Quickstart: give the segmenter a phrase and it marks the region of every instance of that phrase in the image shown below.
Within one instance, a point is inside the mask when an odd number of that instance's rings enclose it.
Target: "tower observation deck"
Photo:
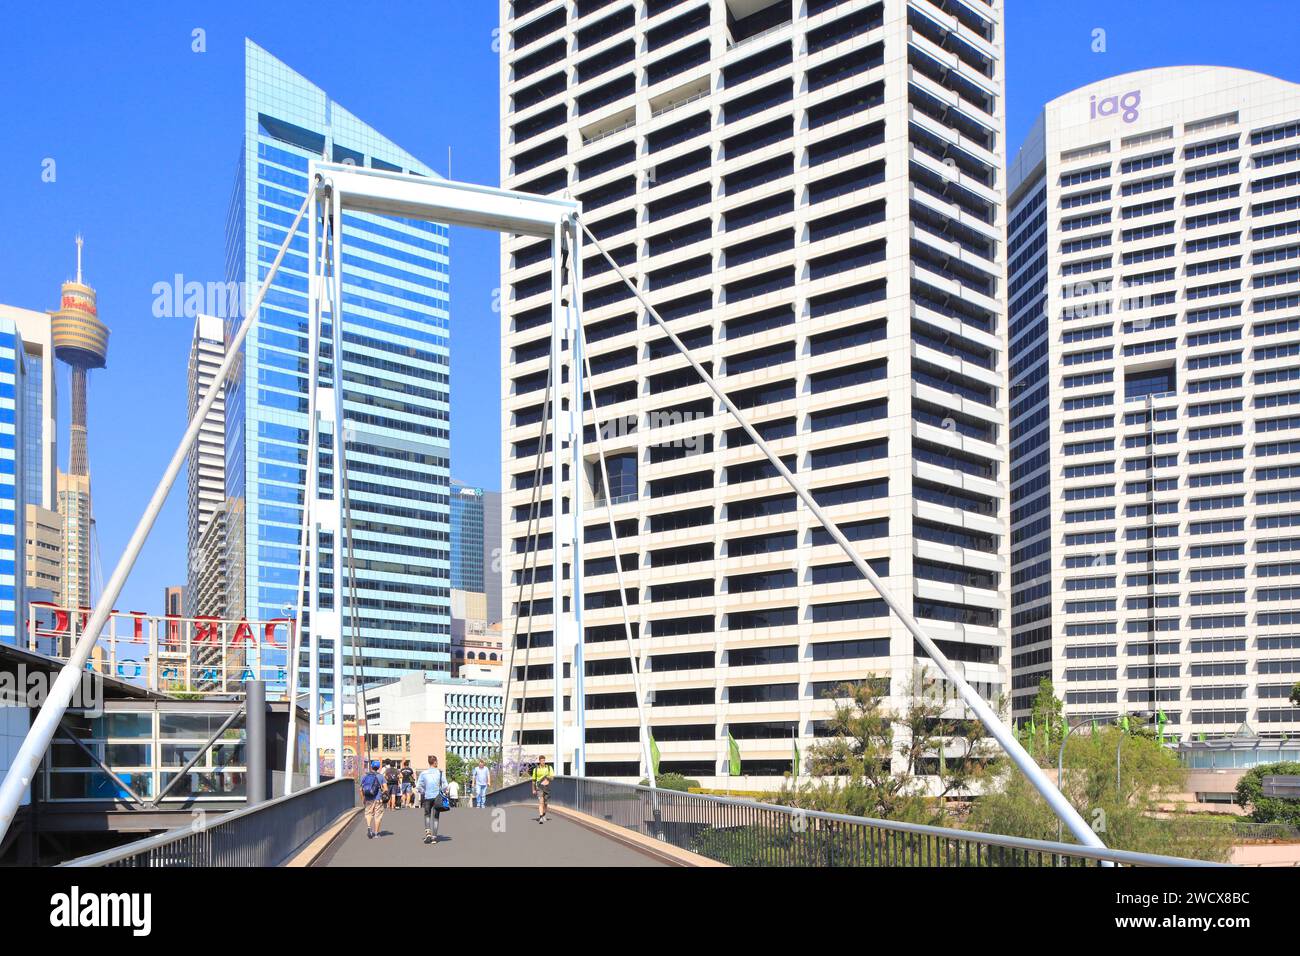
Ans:
[[[83,239],[77,236],[77,279],[62,283],[59,309],[51,313],[52,323],[52,338],[56,357],[71,367],[71,414],[69,474],[85,476],[89,474],[87,443],[87,373],[90,369],[106,367],[109,331],[98,317],[96,291],[83,282],[81,260]]]

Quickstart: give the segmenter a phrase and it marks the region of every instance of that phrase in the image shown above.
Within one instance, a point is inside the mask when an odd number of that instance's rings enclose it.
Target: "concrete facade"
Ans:
[[[1000,13],[986,3],[918,0],[706,0],[697,3],[520,0],[502,5],[502,185],[579,199],[590,227],[745,413],[982,692],[997,698],[1007,683],[1003,186],[1003,43]],[[583,252],[583,319],[598,413],[586,412],[584,627],[587,774],[626,779],[640,776],[637,719],[614,562],[621,560],[662,768],[723,786],[729,733],[738,739],[747,786],[773,786],[790,767],[793,737],[805,752],[835,707],[833,688],[845,681],[878,680],[901,709],[921,669],[911,638],[741,433],[588,242]],[[540,548],[545,554],[533,605],[528,524],[549,350],[550,258],[544,241],[503,241],[503,538],[506,634],[534,632],[515,646],[506,751],[553,751],[549,487],[541,489]],[[595,458],[598,419],[610,465],[606,488]]]
[[[1297,736],[1300,714],[1286,699],[1300,672],[1300,436],[1300,148],[1300,86],[1249,71],[1214,67],[1170,67],[1122,75],[1073,91],[1049,103],[1010,170],[1009,257],[1014,705],[1025,716],[1041,678],[1051,678],[1071,719],[1163,710],[1169,732],[1185,740],[1229,736],[1246,723],[1263,737]]]

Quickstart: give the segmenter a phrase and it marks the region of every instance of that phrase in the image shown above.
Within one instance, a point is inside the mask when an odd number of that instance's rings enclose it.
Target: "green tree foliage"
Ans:
[[[469,781],[470,764],[457,754],[448,753],[446,759],[446,773],[448,778],[455,781],[462,787],[467,786]]]
[[[1019,726],[1018,737],[1022,744],[1040,764],[1054,763],[1062,740],[1067,732],[1067,726],[1063,714],[1063,702],[1055,696],[1053,683],[1047,678],[1040,681],[1038,691],[1032,706],[1030,719]]]
[[[1151,736],[1110,726],[1091,734],[1076,730],[1066,745],[1062,792],[1110,848],[1226,862],[1232,845],[1230,824],[1223,820],[1177,814],[1157,817],[1162,800],[1183,789],[1187,773],[1175,754]],[[1055,841],[1058,837],[1058,818],[1024,775],[1008,760],[1000,760],[986,793],[976,801],[966,826],[984,832]],[[1120,772],[1117,786],[1116,752],[1120,753]],[[1068,830],[1062,836],[1070,841]]]
[[[700,790],[700,784],[698,780],[687,778],[680,774],[674,773],[665,773],[656,777],[656,787],[660,789],[687,792],[693,789]],[[649,778],[642,778],[638,785],[649,786]]]
[[[1236,794],[1236,804],[1250,811],[1252,821],[1259,823],[1280,823],[1300,828],[1300,799],[1293,798],[1267,797],[1263,795],[1263,777],[1275,775],[1300,775],[1300,762],[1279,762],[1255,767],[1246,772],[1238,783]]]
[[[1300,682],[1296,682],[1293,686],[1289,698],[1290,702],[1300,708]]]
[[[942,801],[927,795],[923,775],[932,773],[939,778],[939,795],[968,791],[984,773],[988,754],[983,726],[976,718],[944,716],[953,706],[941,693],[941,685],[923,675],[917,675],[907,708],[899,714],[885,706],[887,687],[877,682],[865,681],[843,684],[836,693],[840,701],[828,723],[826,736],[810,747],[805,762],[812,780],[792,783],[769,799],[781,805],[874,818],[930,823],[944,823]],[[901,758],[902,769],[896,770],[894,757]]]

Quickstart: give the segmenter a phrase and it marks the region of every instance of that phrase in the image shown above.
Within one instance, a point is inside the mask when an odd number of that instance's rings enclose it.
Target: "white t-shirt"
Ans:
[[[459,792],[459,786],[457,781],[451,780],[449,787],[449,794],[452,799],[457,799]]]

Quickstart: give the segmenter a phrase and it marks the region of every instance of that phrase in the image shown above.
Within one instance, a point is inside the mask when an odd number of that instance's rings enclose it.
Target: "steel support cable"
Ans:
[[[363,757],[368,766],[369,754],[368,714],[365,709],[364,690],[365,680],[357,611],[354,532],[351,509],[350,482],[346,467],[346,455],[348,436],[344,421],[335,422],[334,460],[333,467],[339,471],[346,538],[346,552],[348,583],[348,613],[351,642],[355,704],[357,711],[355,720],[359,741],[359,757]],[[344,388],[342,344],[342,303],[331,296],[332,343],[338,343],[340,347],[331,351],[332,382],[335,389]],[[334,587],[341,629],[342,625],[343,596],[342,583],[336,581]],[[342,661],[337,661],[335,667],[339,687],[336,696],[342,700]],[[335,234],[331,224],[326,227],[327,240],[335,245],[341,242],[341,237]],[[338,777],[342,775],[343,754],[337,754]],[[335,547],[342,547],[342,532],[336,535]],[[335,720],[342,720],[343,715],[341,702]],[[367,734],[360,734],[362,723],[366,726]],[[335,289],[332,281],[328,288]]]
[[[911,613],[888,589],[867,562],[861,558],[835,522],[826,516],[813,497],[795,477],[668,325],[604,247],[586,223],[578,219],[583,230],[614,271],[713,393],[872,586],[890,609],[936,664],[989,731],[1080,842],[1091,847],[1106,848],[1104,843],[1034,761],[988,703],[970,685],[920,626]]]
[[[368,715],[365,710],[364,691],[364,663],[361,653],[357,607],[353,525],[352,520],[349,481],[341,452],[346,450],[347,438],[346,429],[338,426],[338,452],[333,467],[344,468],[341,475],[343,494],[343,505],[347,544],[346,554],[348,573],[348,611],[351,640],[354,689],[357,711],[358,736],[362,722],[366,724],[367,733],[360,741],[364,750],[365,760],[369,761],[368,724]],[[341,384],[341,356],[335,356],[334,364]],[[336,582],[336,593],[342,594]],[[343,758],[340,754],[340,767]]]
[[[89,657],[175,481],[201,429],[241,352],[243,344],[311,201],[310,193],[298,211],[246,315],[231,339],[224,359],[193,415],[186,430],[92,613],[86,627],[56,679],[43,706],[37,713],[0,786],[0,844],[4,838],[58,726],[79,685]]]
[[[649,739],[649,727],[645,712],[640,670],[641,660],[637,657],[632,636],[630,617],[625,590],[621,557],[613,514],[613,508],[598,405],[592,379],[592,368],[586,344],[585,333],[581,323],[577,323],[577,337],[583,359],[587,392],[592,401],[593,421],[602,485],[606,494],[606,516],[614,553],[614,560],[625,634],[640,728],[642,758],[647,769],[649,783],[652,790],[656,787],[656,772],[653,762]],[[580,419],[578,427],[584,427]],[[646,641],[641,637],[643,647]]]
[[[285,771],[285,795],[292,793],[293,762],[296,750],[296,713],[304,614],[308,606],[306,595],[307,587],[316,587],[316,581],[308,581],[309,547],[317,547],[315,530],[311,519],[312,511],[310,503],[316,494],[319,462],[319,437],[316,419],[317,388],[319,371],[318,348],[320,325],[319,299],[314,297],[309,305],[309,385],[307,418],[309,426],[307,458],[299,554],[299,574],[297,592],[297,613],[291,640],[291,650],[286,662],[286,694],[288,702]],[[327,230],[323,227],[320,245],[318,274],[323,282],[330,258],[327,254]],[[322,221],[328,224],[330,195],[327,191],[323,203]]]
[[[548,362],[546,386],[540,422],[541,428],[535,462],[528,523],[525,540],[530,545],[525,554],[524,570],[519,583],[510,654],[503,691],[502,732],[502,772],[504,780],[505,734],[508,721],[509,693],[513,679],[514,660],[519,636],[519,619],[518,608],[522,603],[525,580],[530,585],[529,602],[529,621],[524,660],[524,677],[521,701],[520,732],[521,740],[518,746],[522,748],[523,723],[527,714],[526,707],[532,640],[532,611],[535,598],[538,549],[535,545],[534,534],[540,534],[541,510],[540,492],[546,449],[546,431],[553,386],[551,367]],[[530,573],[528,562],[530,557],[534,559]],[[555,519],[552,515],[554,535]],[[553,479],[555,460],[553,456]]]

